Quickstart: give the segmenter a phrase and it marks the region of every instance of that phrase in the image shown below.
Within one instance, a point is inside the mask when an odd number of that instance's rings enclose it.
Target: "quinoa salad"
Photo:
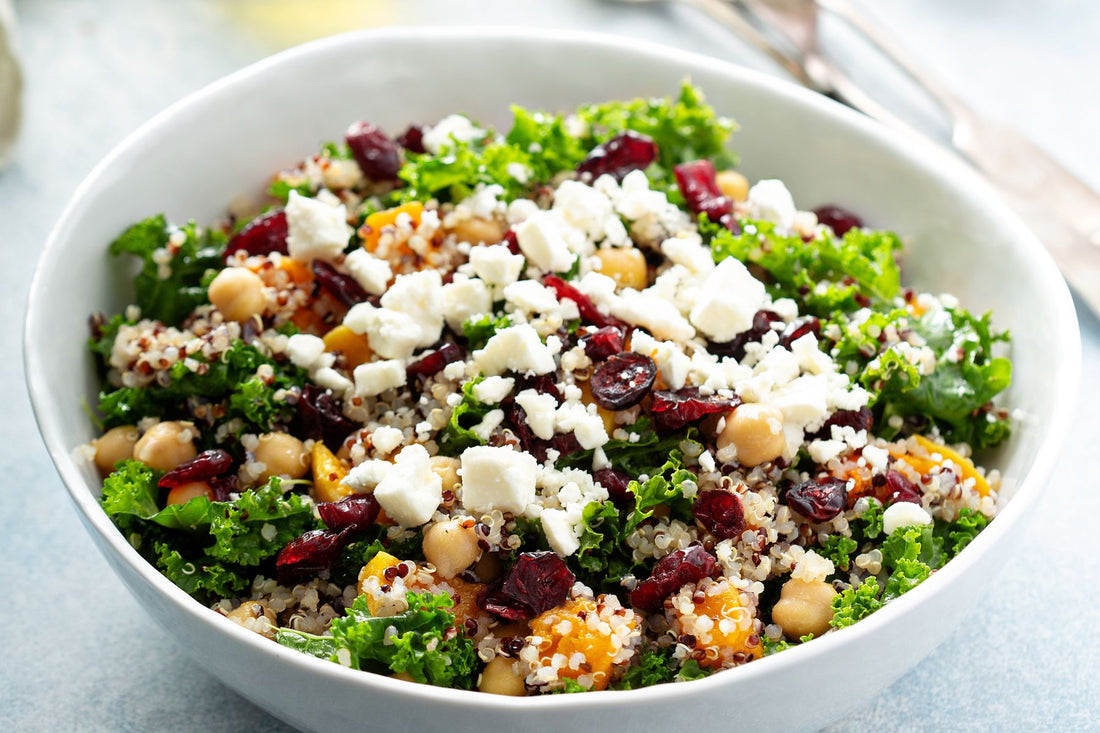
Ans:
[[[781,180],[746,180],[728,144],[734,129],[688,82],[672,97],[592,104],[562,114],[512,107],[513,126],[503,133],[458,113],[392,137],[367,120],[353,123],[341,140],[272,177],[264,203],[207,226],[151,217],[128,228],[109,248],[134,270],[133,303],[116,315],[92,315],[90,345],[102,383],[94,417],[103,434],[80,451],[103,475],[102,506],[131,544],[175,584],[213,611],[276,643],[352,668],[428,684],[513,696],[628,688],[696,679],[760,659],[853,624],[929,578],[987,526],[998,506],[999,473],[976,465],[972,455],[1007,438],[1010,419],[992,400],[1010,383],[1006,335],[950,297],[901,287],[902,241],[895,233],[866,227],[859,213],[820,201],[800,209]]]

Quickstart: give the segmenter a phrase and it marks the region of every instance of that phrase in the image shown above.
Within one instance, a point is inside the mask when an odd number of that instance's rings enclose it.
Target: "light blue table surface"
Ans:
[[[291,7],[285,0],[194,0],[182,2],[143,0],[16,0],[27,77],[25,131],[12,165],[0,173],[0,324],[0,407],[0,443],[5,471],[0,522],[0,731],[205,731],[286,730],[285,726],[220,684],[151,621],[122,587],[85,533],[37,435],[24,386],[20,339],[27,286],[43,242],[70,194],[95,163],[136,126],[176,99],[317,29],[300,22],[277,30],[256,14],[266,1],[268,20]],[[1079,308],[1084,346],[1084,382],[1074,430],[1028,532],[982,600],[942,646],[865,708],[834,724],[833,730],[1100,730],[1100,489],[1095,446],[1100,434],[1100,322]],[[1100,185],[1100,4],[1086,0],[879,0],[873,10],[919,56],[980,110],[1011,120],[1093,185]],[[594,28],[659,41],[767,68],[741,44],[691,9],[669,5],[634,7],[594,1],[357,3],[339,0],[318,7],[365,24],[499,24]],[[1081,532],[1070,536],[1064,527],[1070,516]]]

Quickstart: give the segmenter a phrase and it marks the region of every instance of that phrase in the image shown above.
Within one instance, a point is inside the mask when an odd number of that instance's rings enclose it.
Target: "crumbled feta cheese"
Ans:
[[[461,454],[462,502],[468,512],[488,512],[496,509],[517,514],[522,513],[529,504],[535,501],[538,464],[534,457],[525,452],[514,450],[510,447],[475,446],[467,449]]]
[[[505,416],[503,410],[499,409],[493,409],[488,412],[478,424],[470,429],[482,442],[488,442],[493,432],[503,421]]]
[[[715,269],[715,265],[711,250],[703,245],[700,237],[696,234],[667,238],[661,245],[661,252],[673,263],[682,266],[698,277],[706,277]]]
[[[480,315],[490,313],[492,309],[492,299],[489,289],[483,281],[477,278],[460,279],[456,277],[454,281],[443,286],[441,291],[442,309],[446,323],[453,331],[460,332],[462,324],[471,318]]]
[[[296,366],[309,371],[322,360],[325,352],[325,344],[321,338],[308,334],[295,334],[289,337],[286,347],[286,353],[291,362]]]
[[[610,309],[613,315],[633,325],[640,326],[659,338],[682,342],[689,340],[695,335],[695,329],[682,315],[674,304],[647,290],[642,292],[626,289],[618,299],[612,302]]]
[[[404,434],[402,430],[388,426],[380,426],[371,433],[371,442],[374,448],[382,454],[387,455],[392,452],[404,442]]]
[[[619,218],[615,213],[611,201],[604,194],[592,187],[575,180],[566,180],[561,183],[555,191],[552,209],[560,213],[565,222],[584,233],[589,240],[596,242],[607,240],[612,244],[623,245],[628,242],[628,235]]]
[[[889,454],[886,450],[876,446],[868,445],[863,448],[861,455],[866,461],[873,473],[881,473],[885,471],[888,465],[889,458]]]
[[[550,373],[555,369],[554,357],[548,348],[540,339],[534,328],[526,323],[498,330],[489,340],[484,348],[473,353],[474,361],[485,375],[493,376],[509,371],[538,375]]]
[[[319,386],[333,391],[333,393],[339,396],[353,388],[353,383],[333,368],[329,367],[322,367],[314,370],[311,374],[311,379]]]
[[[439,340],[444,323],[442,299],[441,295],[442,281],[440,272],[435,269],[426,269],[414,273],[399,275],[393,284],[380,299],[380,303],[383,307],[408,314],[414,318],[420,328],[418,346],[423,347],[429,346]]]
[[[521,280],[507,286],[504,290],[504,298],[517,309],[532,313],[549,313],[559,308],[559,302],[554,290],[534,280]]]
[[[691,323],[713,341],[726,342],[752,326],[753,315],[765,304],[767,296],[764,285],[753,277],[744,264],[735,258],[730,257],[723,260],[706,279],[699,290],[699,297],[690,313]]]
[[[542,528],[550,546],[559,555],[565,557],[572,555],[580,546],[579,539],[575,536],[574,527],[566,511],[559,509],[546,509],[541,512],[540,516]]]
[[[382,357],[392,359],[408,359],[422,340],[422,330],[418,322],[409,314],[387,308],[376,308],[364,301],[352,307],[345,316],[343,324],[355,333],[367,335],[371,348]]]
[[[677,345],[670,341],[658,341],[643,330],[635,330],[631,337],[631,351],[648,356],[653,359],[667,388],[675,390],[685,387],[692,362]]]
[[[616,297],[615,293],[617,285],[613,278],[596,272],[589,272],[582,277],[580,281],[572,283],[580,292],[590,298],[595,305],[608,305],[615,301]]]
[[[495,290],[502,289],[518,279],[523,267],[524,259],[522,255],[513,255],[505,244],[478,246],[471,248],[469,256],[469,263],[476,275]]]
[[[515,225],[521,223],[540,210],[537,204],[529,199],[521,198],[513,201],[508,205],[505,217],[509,225]]]
[[[473,386],[473,396],[482,403],[489,404],[499,404],[510,393],[514,386],[516,380],[510,377],[490,376]]]
[[[389,282],[393,277],[391,266],[387,260],[376,257],[364,249],[356,249],[347,255],[344,262],[345,267],[355,280],[369,293],[375,295],[381,295],[386,289]]]
[[[422,144],[427,152],[438,155],[443,149],[454,147],[455,142],[466,143],[481,139],[486,135],[485,131],[473,125],[470,119],[462,115],[453,114],[444,118],[424,132],[422,139]]]
[[[342,483],[360,493],[379,484],[394,466],[391,462],[384,460],[366,460],[352,468],[344,479]]]
[[[288,254],[293,259],[308,263],[315,259],[331,261],[339,257],[347,245],[352,232],[347,223],[346,209],[344,205],[332,206],[312,198],[302,196],[292,189],[285,209],[288,229],[287,240]]]
[[[525,389],[516,395],[515,402],[524,410],[527,425],[538,438],[549,441],[554,436],[555,414],[557,407],[557,402],[553,395],[540,393],[532,389]]]
[[[896,502],[885,509],[883,513],[883,532],[888,536],[900,527],[915,526],[924,526],[932,524],[933,520],[929,513],[918,504],[907,502]]]
[[[388,516],[403,527],[417,527],[431,519],[442,500],[442,478],[432,470],[427,450],[420,444],[405,446],[397,455],[392,469],[388,471],[374,490],[374,495]]]
[[[562,222],[557,212],[539,211],[529,217],[515,229],[518,246],[531,264],[545,272],[561,272],[569,270],[576,256],[569,247],[561,231]]]
[[[407,382],[404,361],[397,359],[365,363],[356,367],[353,373],[356,394],[362,397],[379,395],[389,389],[401,386]]]
[[[818,439],[810,442],[808,448],[809,455],[815,462],[822,465],[839,456],[848,447],[845,442],[837,440],[824,440]]]
[[[475,192],[460,203],[459,207],[467,210],[475,217],[483,219],[490,219],[497,213],[502,213],[505,209],[504,204],[497,199],[505,193],[503,187],[498,184],[485,185],[479,184]]]
[[[790,193],[782,181],[775,179],[765,179],[759,181],[749,189],[748,202],[750,209],[757,217],[774,223],[784,232],[789,231],[793,226],[797,210]]]

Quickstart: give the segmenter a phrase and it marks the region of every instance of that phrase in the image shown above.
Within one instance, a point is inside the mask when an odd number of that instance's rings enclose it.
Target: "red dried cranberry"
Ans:
[[[631,352],[624,352],[609,357],[597,366],[589,380],[593,399],[602,407],[612,410],[619,410],[628,408],[639,403],[651,389],[657,374],[657,368],[653,360],[648,356]]]
[[[330,567],[350,540],[353,533],[348,531],[322,530],[318,529],[309,531],[288,543],[280,552],[276,560],[276,568],[281,582],[296,579],[322,571]]]
[[[712,535],[721,540],[738,537],[745,529],[744,511],[739,497],[731,492],[722,490],[711,490],[700,493],[693,506],[693,515]]]
[[[604,468],[593,472],[593,479],[606,489],[611,500],[617,505],[628,505],[633,502],[634,494],[628,489],[632,479],[625,473],[613,468]]]
[[[773,330],[771,323],[781,322],[779,315],[771,311],[761,310],[754,314],[751,328],[740,333],[728,342],[708,344],[708,351],[716,356],[725,357],[731,357],[738,361],[744,358],[747,344],[761,342],[765,334]]]
[[[602,361],[610,356],[623,351],[625,338],[623,330],[614,326],[606,326],[584,336],[580,340],[586,355],[594,362]]]
[[[508,399],[502,406],[509,426],[519,441],[522,448],[533,456],[541,463],[546,460],[549,443],[536,436],[529,426],[526,420],[526,412],[522,407],[515,403],[514,399]]]
[[[873,413],[868,407],[862,407],[857,410],[845,410],[834,412],[826,421],[821,429],[808,438],[813,439],[831,439],[832,435],[831,430],[832,426],[843,427],[849,427],[856,431],[865,430],[870,431],[873,426]]]
[[[559,300],[565,299],[572,300],[577,306],[582,322],[601,328],[609,326],[624,328],[625,324],[614,317],[602,314],[591,301],[588,297],[561,278],[553,275],[548,275],[543,278],[543,284],[554,289]]]
[[[447,342],[434,351],[409,364],[406,368],[406,373],[409,378],[416,376],[426,378],[432,377],[441,371],[449,364],[462,359],[462,351],[455,343]]]
[[[344,438],[358,426],[342,414],[340,399],[333,396],[330,391],[315,385],[307,385],[303,388],[297,404],[297,413],[295,421],[296,434],[304,438],[323,441],[331,450],[338,450]]]
[[[560,404],[562,400],[562,395],[557,386],[554,374],[552,373],[533,377],[525,375],[521,375],[517,378],[515,392],[518,393],[527,389],[531,389],[540,394],[553,396],[556,401]]]
[[[678,186],[689,208],[693,213],[705,215],[712,222],[722,224],[728,228],[736,222],[733,216],[733,200],[721,193],[716,181],[716,174],[713,164],[708,160],[693,161],[675,166],[673,170]]]
[[[630,172],[647,168],[658,157],[658,148],[655,142],[649,137],[631,130],[627,130],[603,144],[597,145],[577,167],[577,172],[583,180],[590,181],[602,175],[610,175],[620,182]]]
[[[510,621],[526,620],[563,603],[576,580],[574,575],[559,556],[549,551],[521,553],[514,564],[501,579],[478,594],[477,603],[480,608]]]
[[[807,481],[788,490],[784,497],[784,503],[812,522],[825,522],[837,516],[845,507],[847,499],[847,484],[845,480],[830,476],[824,478]]]
[[[273,252],[288,254],[287,240],[288,226],[284,209],[276,209],[256,217],[229,239],[223,254],[223,261],[228,262],[231,256],[238,251],[243,251],[249,256],[269,254]]]
[[[677,430],[710,414],[730,411],[742,402],[736,395],[727,398],[714,395],[704,397],[700,396],[697,389],[689,387],[676,391],[657,390],[653,392],[650,407],[655,426],[661,433]]]
[[[423,136],[426,129],[425,125],[410,125],[403,133],[396,138],[396,143],[411,153],[422,154],[427,152],[423,144]]]
[[[820,337],[820,323],[817,318],[810,316],[803,319],[796,320],[787,325],[780,337],[779,346],[789,350],[793,342],[806,335],[811,333],[816,337]]]
[[[312,269],[318,284],[327,292],[343,304],[349,308],[359,303],[370,300],[370,296],[356,280],[350,276],[340,273],[330,264],[316,258],[312,264]]]
[[[346,497],[336,502],[321,502],[316,505],[321,519],[331,530],[338,531],[348,529],[358,532],[364,530],[373,525],[380,511],[380,506],[377,500],[371,495],[356,495]]]
[[[549,442],[551,448],[557,451],[560,457],[566,457],[583,449],[574,433],[556,433]]]
[[[687,584],[697,582],[712,575],[716,566],[716,559],[699,544],[694,544],[686,548],[678,550],[664,557],[656,564],[650,577],[639,583],[630,596],[631,605],[651,613],[660,610],[666,598]]]
[[[854,213],[844,208],[834,205],[826,205],[813,209],[819,223],[831,227],[835,234],[841,237],[852,228],[859,228],[863,226],[862,220]]]
[[[522,254],[518,244],[518,240],[514,230],[510,229],[505,232],[505,233],[501,243],[506,245],[508,248],[510,253],[514,255],[518,255]]]
[[[174,488],[190,482],[205,481],[220,475],[228,471],[232,465],[232,457],[225,450],[205,450],[194,458],[165,473],[158,482],[159,488]]]
[[[349,126],[345,133],[345,140],[355,160],[365,177],[373,181],[388,181],[395,180],[401,165],[400,155],[397,145],[375,125],[365,121],[358,121]]]
[[[211,489],[212,497],[214,501],[224,502],[229,501],[230,495],[237,491],[237,475],[230,473],[206,480]]]
[[[921,494],[917,487],[902,474],[895,470],[890,469],[885,473],[885,489],[882,503],[889,505],[895,503],[908,503],[921,504]]]

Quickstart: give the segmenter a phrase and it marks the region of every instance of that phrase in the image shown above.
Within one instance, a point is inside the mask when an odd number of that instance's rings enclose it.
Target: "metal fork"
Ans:
[[[1094,310],[1100,314],[1100,195],[1045,153],[1018,130],[978,114],[917,63],[849,0],[731,0],[731,4],[759,34],[779,36],[780,42],[791,46],[800,60],[811,88],[829,95],[904,133],[929,139],[885,107],[820,50],[818,31],[818,7],[823,8],[842,19],[888,58],[939,105],[950,121],[952,148],[985,175],[1001,196],[1043,241],[1068,281]]]

